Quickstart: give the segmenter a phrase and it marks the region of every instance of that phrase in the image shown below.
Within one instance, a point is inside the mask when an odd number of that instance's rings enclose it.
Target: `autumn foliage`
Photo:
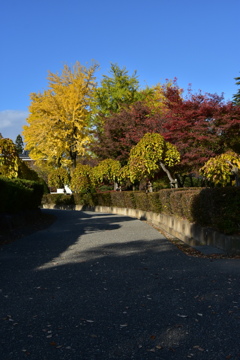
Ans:
[[[153,133],[146,133],[136,146],[131,149],[129,160],[129,168],[130,178],[132,182],[145,177],[151,177],[162,168],[166,173],[168,177],[171,185],[175,184],[175,180],[170,173],[169,168],[179,163],[180,159],[180,155],[175,146],[165,141],[163,137],[159,134]]]
[[[30,156],[35,160],[41,160],[46,159],[55,166],[64,166],[70,168],[76,166],[77,156],[84,154],[86,145],[89,141],[88,120],[89,112],[88,108],[92,91],[94,87],[94,73],[96,69],[96,65],[86,68],[80,65],[80,63],[76,63],[72,69],[65,65],[61,75],[50,72],[48,78],[49,84],[49,88],[42,93],[35,93],[31,94],[31,104],[29,108],[30,114],[27,120],[28,125],[24,127],[23,133],[26,144],[26,149],[30,150]]]
[[[166,173],[172,186],[176,179],[190,175],[199,175],[199,170],[209,161],[216,158],[229,151],[240,154],[240,107],[238,101],[225,103],[222,96],[214,94],[193,93],[189,90],[187,96],[183,96],[184,92],[178,86],[176,80],[168,81],[163,85],[158,84],[150,88],[140,89],[136,71],[130,76],[125,68],[121,69],[117,64],[111,64],[110,75],[104,75],[98,87],[95,81],[95,73],[97,65],[86,68],[78,63],[72,69],[65,65],[61,74],[48,73],[49,88],[42,93],[31,93],[30,115],[27,120],[28,124],[24,129],[26,148],[30,150],[31,157],[40,163],[45,160],[50,168],[65,168],[74,178],[73,186],[77,189],[77,173],[82,182],[87,181],[85,172],[78,167],[78,171],[73,171],[76,167],[85,164],[84,160],[85,154],[100,165],[93,167],[92,176],[95,182],[104,181],[123,181],[127,179],[138,181],[144,177],[151,177],[162,171]],[[145,150],[154,147],[153,153],[158,154],[157,146],[163,151],[161,156],[157,160]],[[136,149],[140,149],[137,156]],[[208,173],[208,179],[212,179]],[[171,165],[171,174],[169,169]]]
[[[162,122],[160,114],[158,112],[152,113],[150,108],[143,102],[137,102],[130,107],[122,109],[119,113],[113,114],[105,119],[103,130],[95,133],[97,140],[91,147],[92,151],[101,159],[110,158],[119,160],[123,165],[127,163],[130,152],[133,146],[135,146],[147,132],[158,133],[162,133],[162,128],[161,124]]]
[[[18,172],[20,164],[20,161],[18,156],[18,152],[15,145],[14,144],[11,139],[5,138],[0,138],[0,175],[4,176],[8,178],[14,178],[18,176]]]
[[[208,160],[230,149],[240,153],[239,137],[240,135],[240,107],[235,106],[231,103],[224,103],[222,96],[214,94],[192,94],[190,90],[187,98],[183,98],[181,89],[177,87],[176,82],[171,85],[162,87],[161,97],[153,97],[151,102],[147,98],[132,105],[124,108],[119,112],[105,118],[105,122],[103,127],[103,131],[95,133],[97,141],[93,143],[91,149],[100,159],[109,158],[118,159],[122,164],[126,164],[132,147],[136,145],[146,133],[156,133],[160,134],[169,142],[175,145],[179,152],[181,157],[181,161],[178,167],[178,172],[184,174],[192,173],[193,172],[198,173],[199,168]]]
[[[240,156],[232,151],[230,151],[215,157],[208,160],[204,166],[200,170],[201,174],[216,185],[220,184],[224,186],[228,185],[232,185],[232,183],[237,184],[235,185],[240,186],[240,181],[239,177],[240,173]]]

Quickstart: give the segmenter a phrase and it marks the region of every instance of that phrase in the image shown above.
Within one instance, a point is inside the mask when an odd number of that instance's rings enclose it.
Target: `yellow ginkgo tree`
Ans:
[[[90,98],[95,85],[95,79],[94,75],[97,65],[95,64],[88,68],[84,67],[77,62],[72,69],[65,65],[60,75],[49,72],[48,80],[49,82],[49,88],[41,93],[34,93],[30,94],[31,102],[29,109],[30,114],[27,119],[28,125],[24,126],[23,136],[26,144],[25,148],[30,151],[31,158],[39,162],[44,159],[56,166],[60,167],[75,168],[78,155],[82,155],[89,140],[88,127],[89,105]]]
[[[210,158],[200,170],[200,174],[210,181],[217,185],[218,184],[225,186],[232,183],[231,182],[234,177],[234,182],[236,186],[240,186],[240,179],[239,175],[240,169],[240,155],[232,151],[227,152],[213,158]]]

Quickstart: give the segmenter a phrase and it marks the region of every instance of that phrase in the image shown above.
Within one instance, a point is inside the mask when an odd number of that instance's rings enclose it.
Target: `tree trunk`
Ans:
[[[184,184],[186,176],[184,175],[182,178],[182,180],[179,174],[175,174],[176,178],[175,181],[177,179],[179,187],[182,187],[180,188],[184,187]]]
[[[239,171],[238,167],[233,167],[232,172],[234,174],[235,178],[235,186],[239,187],[240,186],[240,182]]]
[[[166,167],[161,161],[160,164],[160,165],[164,172],[166,172],[167,175],[169,179],[171,188],[176,187],[174,188],[178,188],[178,184],[177,179],[173,179],[169,171]]]
[[[74,151],[75,152],[71,151],[68,153],[70,154],[70,158],[72,162],[72,168],[75,169],[76,167],[77,153]]]

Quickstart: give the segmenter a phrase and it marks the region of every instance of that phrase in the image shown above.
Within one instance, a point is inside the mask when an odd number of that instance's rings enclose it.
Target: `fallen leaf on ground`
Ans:
[[[206,351],[198,345],[194,346],[193,347],[193,348],[198,349],[200,351]]]
[[[49,343],[51,344],[49,345],[53,346],[57,346],[57,343],[53,341]]]

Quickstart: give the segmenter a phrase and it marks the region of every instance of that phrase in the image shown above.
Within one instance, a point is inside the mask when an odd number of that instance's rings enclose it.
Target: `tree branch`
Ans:
[[[164,164],[160,161],[160,165],[164,172],[166,172],[167,175],[169,179],[171,187],[179,188],[178,187],[177,179],[173,179],[173,178],[170,173],[169,171]]]

